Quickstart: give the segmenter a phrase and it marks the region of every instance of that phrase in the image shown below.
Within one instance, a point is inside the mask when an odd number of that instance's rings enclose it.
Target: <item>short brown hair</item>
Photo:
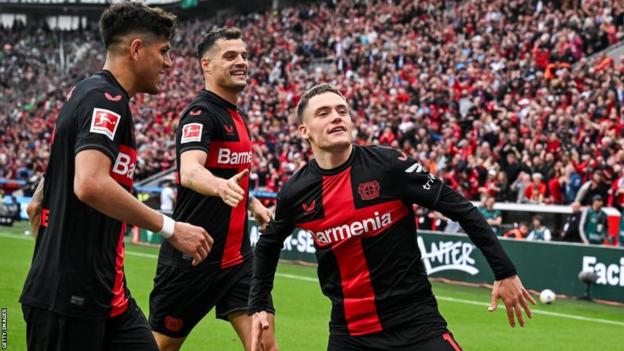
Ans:
[[[200,61],[202,58],[214,45],[219,39],[229,40],[242,39],[242,33],[240,29],[236,27],[224,27],[222,28],[215,29],[204,35],[201,42],[197,46],[197,54]]]
[[[297,124],[303,124],[303,114],[308,104],[310,99],[315,96],[320,95],[327,92],[331,92],[336,94],[342,98],[346,100],[346,99],[336,87],[331,84],[327,83],[323,83],[315,86],[306,91],[302,96],[297,105],[296,110],[296,120]]]
[[[105,10],[100,17],[99,24],[100,33],[106,49],[120,40],[122,36],[132,33],[147,33],[171,40],[175,34],[176,16],[159,8],[151,8],[141,3],[133,2],[126,2],[112,5]]]

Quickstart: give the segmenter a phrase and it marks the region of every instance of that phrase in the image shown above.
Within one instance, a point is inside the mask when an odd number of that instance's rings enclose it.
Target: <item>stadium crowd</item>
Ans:
[[[434,1],[330,1],[218,20],[191,20],[182,22],[173,44],[174,66],[159,96],[139,95],[131,103],[137,129],[138,165],[134,179],[141,179],[175,165],[173,136],[179,112],[201,89],[201,78],[194,48],[203,33],[216,24],[242,27],[250,54],[250,79],[239,106],[248,117],[256,152],[252,177],[254,188],[273,192],[311,156],[306,145],[297,138],[292,116],[301,91],[319,82],[334,82],[351,102],[357,143],[394,146],[415,157],[424,167],[473,200],[493,196],[496,201],[567,204],[577,201],[586,206],[596,194],[608,200],[606,204],[621,209],[624,204],[624,144],[623,133],[624,65],[604,55],[593,55],[624,39],[624,5],[618,1],[512,1],[504,0]],[[104,58],[95,26],[83,30],[63,32],[19,24],[0,33],[0,178],[27,179],[44,171],[49,148],[49,140],[57,114],[71,85],[100,68]]]

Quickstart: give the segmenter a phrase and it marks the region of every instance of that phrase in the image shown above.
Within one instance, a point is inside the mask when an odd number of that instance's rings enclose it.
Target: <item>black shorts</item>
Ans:
[[[158,351],[157,345],[143,313],[132,299],[128,309],[120,315],[113,318],[102,320],[89,320],[65,316],[47,310],[25,305],[21,306],[26,324],[27,350],[32,351],[115,351],[119,350],[140,351]]]
[[[360,336],[340,335],[336,335],[330,334],[327,351],[384,351],[388,350],[399,351],[460,351],[462,350],[458,343],[453,338],[452,334],[448,332],[436,337],[430,338],[424,341],[413,341],[413,333],[403,328],[397,328],[373,334]]]
[[[247,313],[248,307],[248,301],[251,279],[251,260],[247,260],[241,264],[224,269],[217,269],[205,271],[197,270],[181,270],[175,267],[163,265],[158,265],[153,290],[150,295],[150,311],[149,320],[152,330],[170,337],[186,337],[194,327],[216,305],[216,317],[227,321],[230,314],[237,312]],[[274,313],[271,299],[269,299],[270,308],[267,312]]]

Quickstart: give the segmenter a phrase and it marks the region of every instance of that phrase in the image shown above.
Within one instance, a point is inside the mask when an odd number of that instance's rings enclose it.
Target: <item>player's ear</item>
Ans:
[[[303,139],[308,140],[309,138],[309,131],[307,127],[303,124],[300,124],[298,127],[299,134]]]
[[[212,74],[212,67],[210,58],[206,57],[204,57],[200,60],[200,64],[203,72],[210,74]]]
[[[129,47],[129,54],[132,59],[136,61],[140,58],[142,52],[141,52],[145,44],[142,39],[138,38],[135,38],[131,40]]]

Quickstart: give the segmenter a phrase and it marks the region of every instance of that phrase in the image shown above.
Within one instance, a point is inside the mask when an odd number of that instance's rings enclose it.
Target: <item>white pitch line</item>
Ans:
[[[583,321],[622,326],[624,327],[624,322],[579,316],[541,310],[531,309],[534,314],[539,314],[549,316],[562,318]],[[451,297],[436,295],[436,299],[444,301],[466,304],[487,307],[489,303],[471,300],[460,299]],[[276,276],[284,278],[309,282],[318,283],[317,278],[281,273],[276,273]],[[159,255],[130,251],[126,250],[126,254],[128,255],[140,257],[156,259]],[[0,233],[0,237],[25,240],[33,240],[31,236],[23,236],[11,234]]]
[[[593,318],[566,314],[541,310],[537,310],[532,308],[531,312],[535,314],[539,314],[556,317],[578,320],[609,324],[620,326],[624,326],[624,322]],[[436,299],[446,301],[467,304],[479,306],[488,307],[490,303],[455,298],[435,295]],[[499,309],[502,307],[499,305]]]

